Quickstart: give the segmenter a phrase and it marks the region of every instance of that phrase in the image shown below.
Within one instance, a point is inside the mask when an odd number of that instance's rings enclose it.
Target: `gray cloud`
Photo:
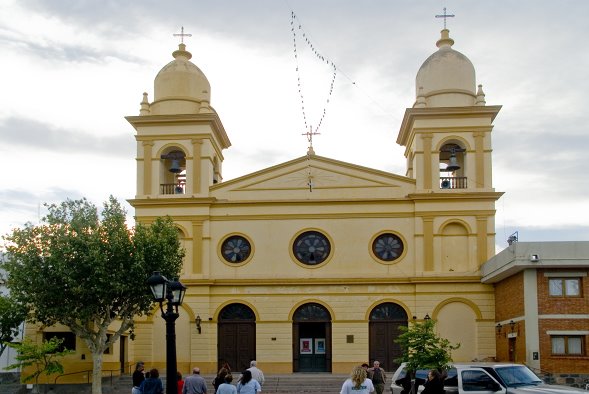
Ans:
[[[0,237],[11,231],[11,229],[23,227],[27,221],[37,225],[47,213],[46,204],[58,204],[68,199],[76,200],[87,196],[80,190],[55,187],[44,190],[40,190],[34,189],[28,190],[12,188],[13,189],[0,189],[0,209],[3,213],[3,225],[2,230],[7,233],[0,233]],[[127,196],[120,196],[114,195],[129,213],[132,209],[125,199]],[[107,198],[105,195],[103,201],[92,201],[97,207],[101,208],[103,203]],[[132,217],[128,215],[130,221]]]
[[[144,60],[127,52],[108,50],[101,50],[82,44],[77,45],[69,43],[60,43],[51,41],[43,43],[30,38],[26,36],[21,36],[17,33],[6,30],[0,30],[0,44],[4,46],[16,48],[25,53],[42,60],[61,62],[81,62],[103,64],[110,58],[118,59],[124,62],[141,64],[146,62]]]
[[[96,155],[102,155],[127,159],[134,156],[135,143],[133,138],[130,134],[126,133],[112,137],[100,137],[70,130],[56,128],[46,124],[29,119],[12,117],[0,123],[0,139],[4,145],[13,145],[17,147],[33,148],[55,152],[65,152],[90,153]]]

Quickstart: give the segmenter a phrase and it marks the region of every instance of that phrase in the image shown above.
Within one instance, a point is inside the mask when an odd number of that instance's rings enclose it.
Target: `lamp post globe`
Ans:
[[[161,275],[159,271],[156,271],[148,278],[147,283],[150,287],[153,297],[155,301],[161,304],[164,300],[166,296],[167,292],[167,287],[168,281],[165,277]]]

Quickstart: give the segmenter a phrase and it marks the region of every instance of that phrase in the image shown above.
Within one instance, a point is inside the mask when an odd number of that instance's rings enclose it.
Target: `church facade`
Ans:
[[[455,362],[495,357],[495,314],[493,285],[481,283],[480,266],[494,254],[495,203],[502,194],[492,189],[492,128],[501,106],[486,105],[484,93],[476,84],[474,67],[468,58],[454,49],[448,30],[443,30],[435,51],[416,73],[416,101],[407,109],[395,141],[406,149],[407,171],[402,176],[317,155],[311,148],[305,156],[223,182],[223,153],[232,143],[211,103],[209,82],[203,72],[190,61],[191,55],[183,43],[155,78],[153,101],[145,93],[138,116],[126,117],[137,133],[137,191],[131,201],[137,221],[147,223],[159,216],[170,215],[178,228],[186,254],[181,281],[188,289],[176,323],[178,367],[183,373],[198,365],[204,373],[214,373],[222,362],[228,362],[234,370],[243,370],[253,358],[267,374],[314,371],[348,373],[353,365],[378,359],[386,370],[394,370],[400,351],[394,341],[401,327],[428,317],[436,320],[439,334],[462,346],[452,354]],[[151,316],[137,321],[136,338],[117,349],[129,365],[141,359],[149,366],[165,368],[165,323],[157,311]]]

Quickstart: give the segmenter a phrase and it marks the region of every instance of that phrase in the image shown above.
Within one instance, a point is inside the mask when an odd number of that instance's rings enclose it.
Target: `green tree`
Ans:
[[[12,298],[10,296],[0,295],[0,356],[1,356],[11,341],[19,334],[19,330],[27,315],[26,309]]]
[[[12,343],[8,345],[15,349],[19,353],[15,358],[17,362],[7,367],[8,370],[18,368],[34,367],[33,372],[22,379],[25,382],[35,379],[35,385],[38,390],[38,380],[40,375],[44,374],[48,376],[54,374],[65,372],[59,359],[74,352],[68,349],[60,350],[63,340],[58,338],[51,338],[49,341],[43,341],[40,345],[28,339],[26,339],[20,343]]]
[[[125,225],[126,212],[112,195],[100,214],[96,206],[86,200],[68,200],[58,205],[47,205],[48,213],[40,225],[28,224],[4,237],[7,251],[7,260],[4,265],[8,275],[8,285],[12,295],[30,310],[29,321],[49,326],[60,323],[68,327],[75,335],[83,340],[92,354],[93,366],[92,394],[101,394],[102,354],[124,333],[129,332],[133,338],[134,318],[150,312],[153,300],[145,281],[153,271],[159,271],[168,278],[178,277],[184,255],[178,236],[178,231],[170,218],[158,218],[149,225],[138,224],[133,230]]]
[[[432,319],[428,319],[421,322],[417,322],[413,323],[407,327],[403,326],[399,327],[403,333],[394,341],[401,346],[402,356],[395,361],[400,363],[404,362],[407,363],[407,369],[413,380],[416,369],[437,369],[440,371],[448,369],[452,361],[451,351],[460,348],[460,344],[452,345],[447,339],[439,337],[434,330],[436,322]]]

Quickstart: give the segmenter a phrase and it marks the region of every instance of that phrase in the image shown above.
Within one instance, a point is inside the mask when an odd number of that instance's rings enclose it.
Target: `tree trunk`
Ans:
[[[93,362],[92,385],[92,394],[102,394],[102,362],[103,352],[93,352],[92,355]]]

